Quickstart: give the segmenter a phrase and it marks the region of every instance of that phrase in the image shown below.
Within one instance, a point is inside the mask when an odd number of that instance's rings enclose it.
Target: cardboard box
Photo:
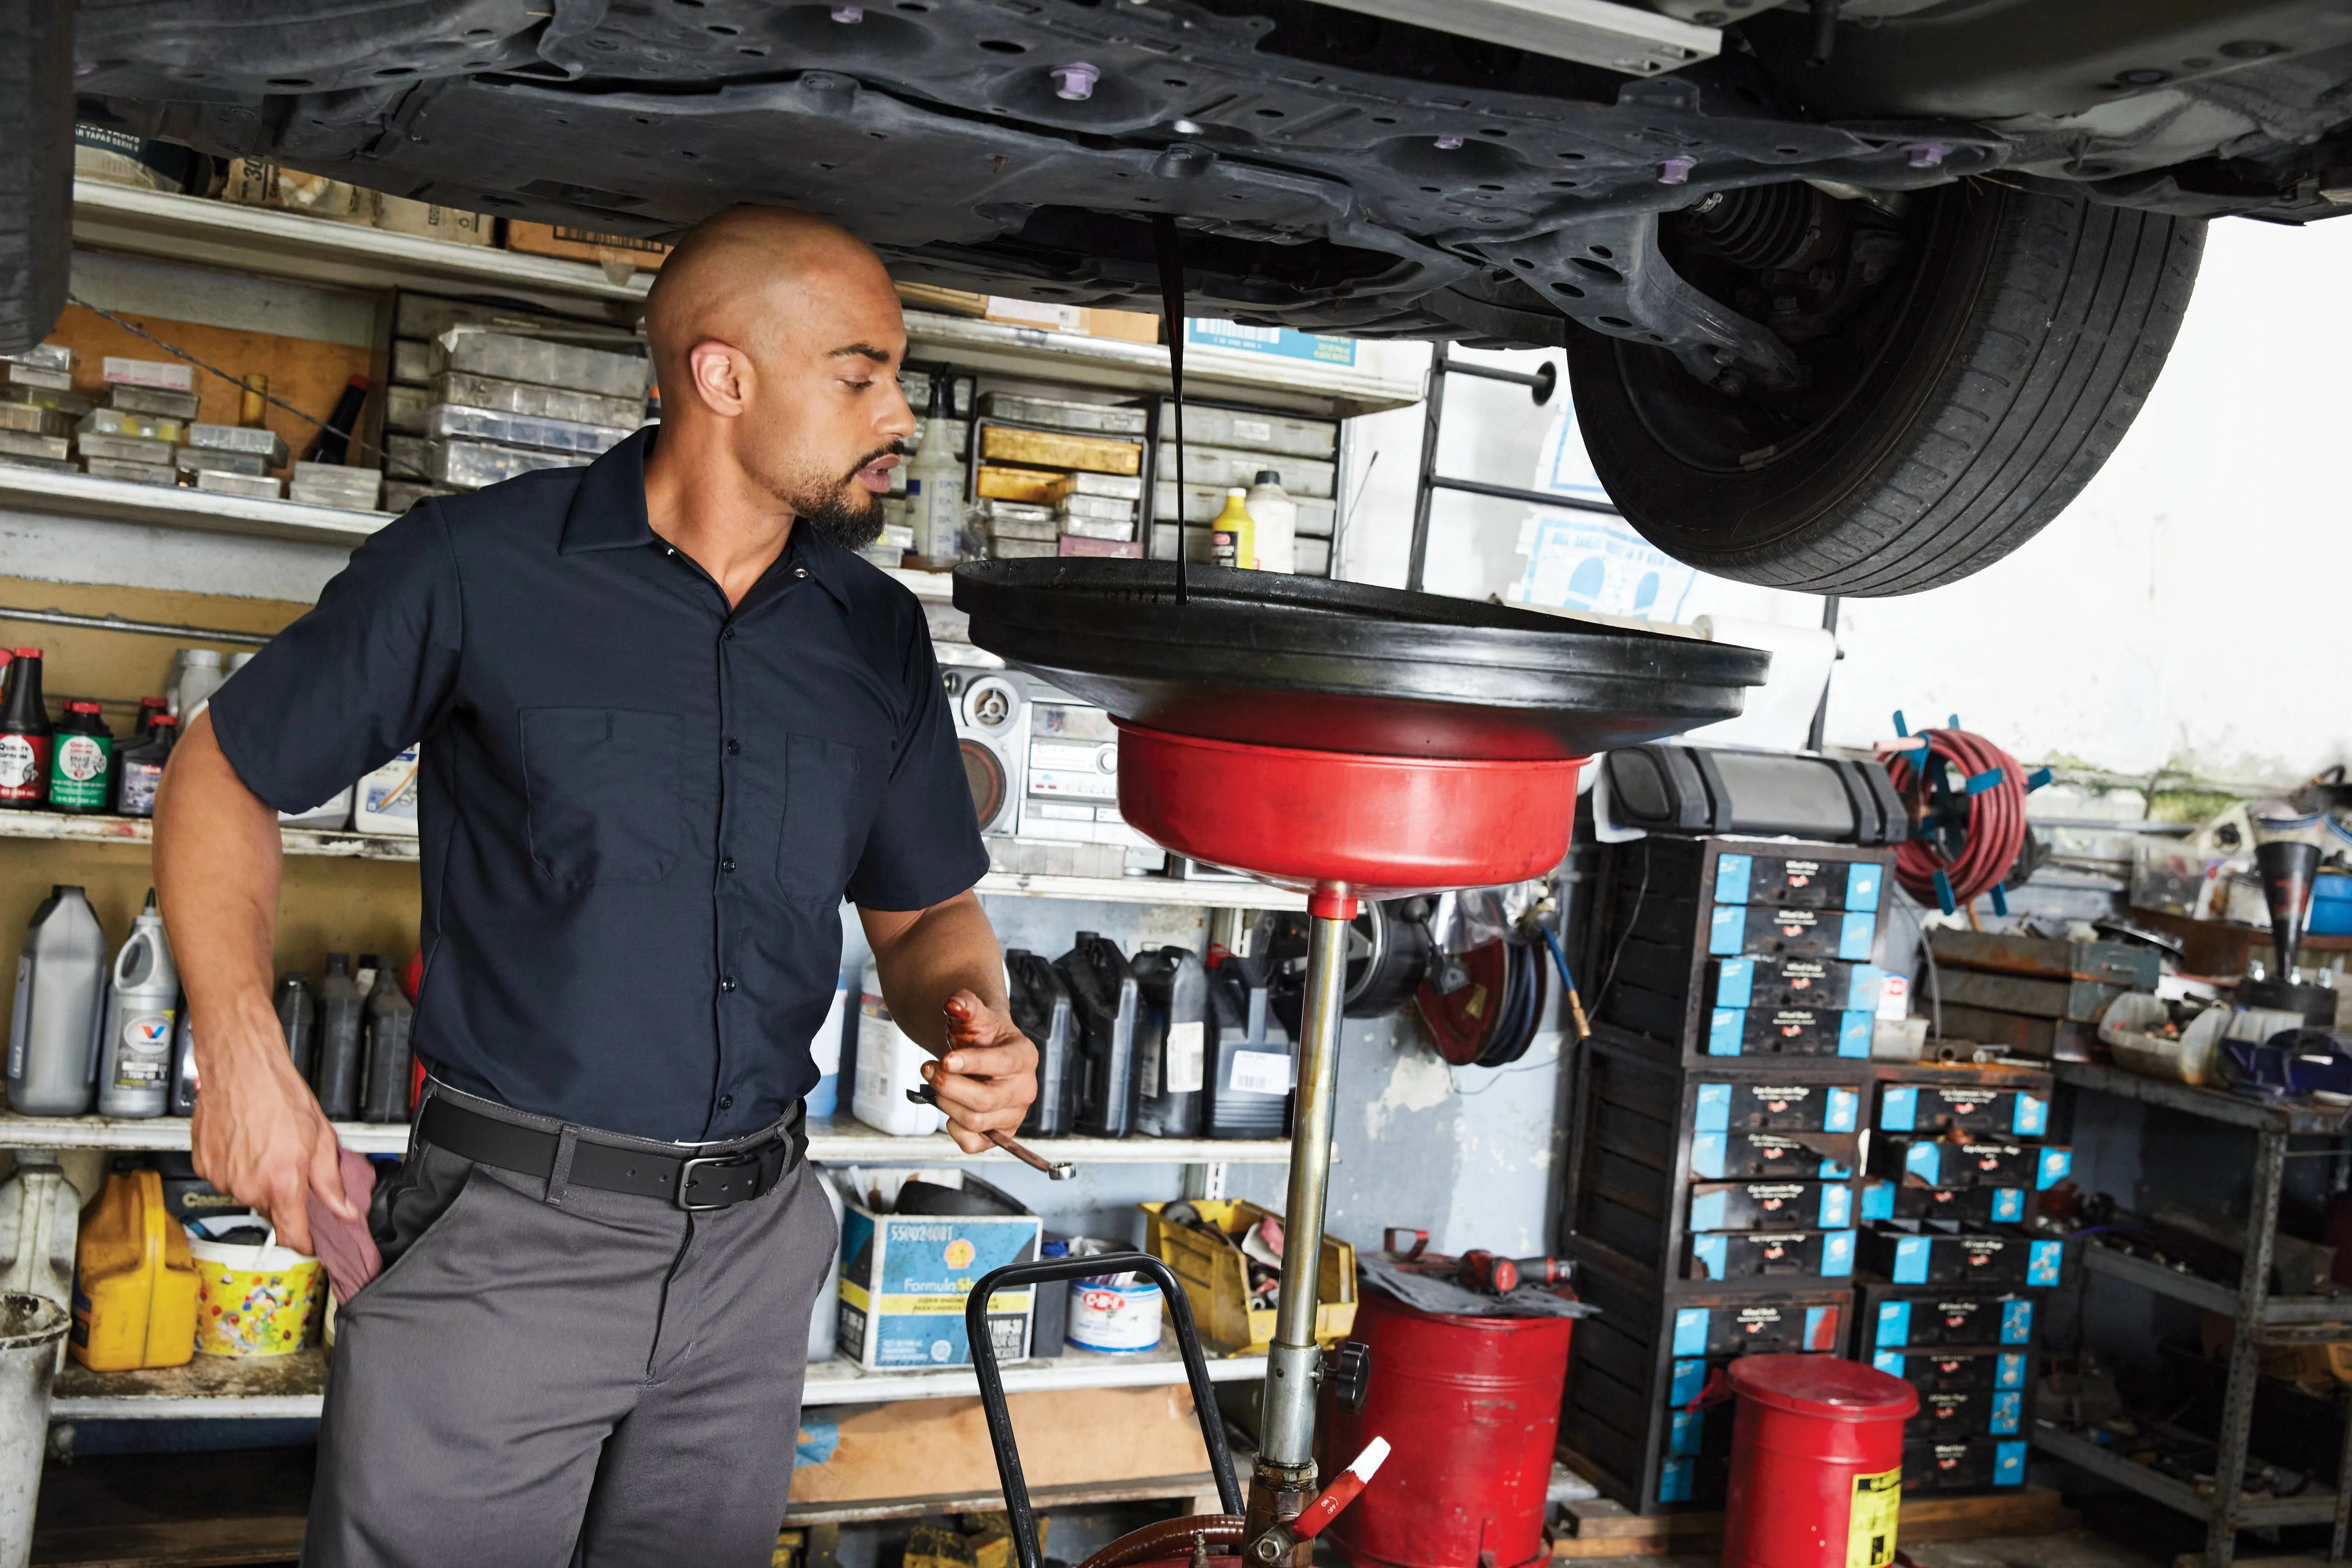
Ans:
[[[997,500],[1043,506],[1052,506],[1069,491],[1069,477],[1062,474],[983,464],[979,468],[976,481],[977,495],[983,500]]]
[[[971,1364],[964,1313],[971,1289],[980,1278],[999,1268],[1034,1258],[1043,1223],[990,1184],[955,1167],[893,1168],[849,1167],[838,1173],[846,1208],[841,1232],[842,1269],[837,1342],[843,1352],[866,1370],[923,1370]],[[997,1200],[1005,1213],[982,1215],[902,1215],[890,1212],[905,1182],[916,1179],[983,1194]],[[991,1300],[987,1318],[997,1355],[1003,1363],[1026,1359],[1035,1289],[1024,1286]]]
[[[844,1502],[921,1496],[960,1500],[998,1494],[1000,1485],[980,1403],[976,1397],[804,1409],[792,1490],[795,1504]],[[1169,1479],[1197,1484],[1210,1468],[1189,1391],[1181,1384],[1146,1388],[1100,1388],[1012,1394],[1007,1401],[1030,1488]]]
[[[978,293],[923,284],[900,281],[894,285],[904,307],[948,314],[973,317],[985,317],[990,304],[990,297]]]
[[[1156,315],[987,296],[983,314],[987,320],[1003,324],[1154,344],[1160,342],[1160,320]]]
[[[471,246],[488,247],[493,243],[496,223],[490,216],[379,193],[373,222],[378,229]]]
[[[233,204],[302,212],[334,221],[373,226],[378,207],[377,193],[344,182],[285,168],[267,160],[247,157],[229,161],[218,198]]]
[[[504,247],[515,252],[597,263],[612,269],[658,270],[673,247],[656,241],[586,230],[575,227],[509,219],[505,226]]]
[[[1066,468],[1078,468],[1119,475],[1139,475],[1143,447],[1136,441],[991,426],[982,429],[982,458],[987,461],[1019,463]],[[1030,496],[1008,496],[1003,499],[1032,500]]]

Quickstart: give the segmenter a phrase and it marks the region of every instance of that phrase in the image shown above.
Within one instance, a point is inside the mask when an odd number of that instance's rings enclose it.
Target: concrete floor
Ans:
[[[2085,1531],[2075,1531],[2051,1534],[1929,1542],[1902,1548],[1919,1568],[2169,1568],[2166,1563]],[[1576,1568],[1719,1568],[1719,1558],[1714,1553],[1580,1560]]]

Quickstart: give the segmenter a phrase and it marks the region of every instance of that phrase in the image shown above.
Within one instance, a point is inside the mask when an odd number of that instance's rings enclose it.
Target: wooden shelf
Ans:
[[[35,1117],[0,1110],[0,1148],[86,1149],[184,1152],[190,1148],[190,1121],[182,1118],[112,1119],[95,1116]],[[1290,1149],[1287,1141],[1171,1139],[1139,1136],[1116,1140],[1076,1137],[1035,1140],[1037,1150],[1079,1164],[1286,1163]],[[967,1155],[943,1133],[898,1138],[845,1117],[811,1119],[809,1156],[822,1163],[896,1166],[925,1164],[1001,1165],[1014,1163],[1002,1149]],[[404,1154],[409,1141],[406,1123],[335,1123],[344,1147],[366,1154]]]
[[[150,1371],[97,1373],[69,1362],[56,1380],[50,1413],[51,1421],[315,1418],[320,1414],[329,1365],[329,1352],[315,1347],[284,1356],[242,1359],[198,1355],[184,1366]],[[1186,1380],[1172,1338],[1165,1335],[1159,1350],[1140,1355],[1110,1355],[1069,1349],[1063,1355],[1007,1365],[1003,1373],[1005,1389],[1013,1394],[1098,1388],[1173,1386]],[[804,1408],[978,1396],[976,1376],[968,1367],[903,1373],[867,1373],[839,1358],[809,1366],[803,1398]],[[1209,1360],[1213,1382],[1245,1382],[1263,1377],[1266,1358],[1257,1355]]]
[[[617,280],[597,266],[403,235],[287,212],[77,181],[73,228],[79,245],[361,288],[404,287],[558,301],[617,319],[634,319],[652,279],[639,271]],[[1169,389],[1169,353],[1163,345],[1055,331],[911,310],[904,312],[915,357],[950,360],[960,367],[1093,385],[1131,394],[1158,395]],[[1423,397],[1423,375],[1392,378],[1360,368],[1192,344],[1185,353],[1188,389],[1204,398],[1239,400],[1327,416],[1348,416],[1412,405]]]
[[[1159,876],[1096,878],[991,871],[976,886],[982,895],[1072,900],[1176,907],[1304,910],[1305,893],[1255,881],[1190,880]],[[145,819],[37,811],[0,810],[0,838],[81,842],[145,847],[152,843],[152,821]],[[289,828],[280,830],[287,855],[411,862],[418,858],[418,840],[404,837]]]

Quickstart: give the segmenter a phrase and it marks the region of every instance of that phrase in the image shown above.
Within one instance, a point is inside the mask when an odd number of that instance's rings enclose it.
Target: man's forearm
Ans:
[[[862,917],[893,1018],[903,1031],[935,1056],[944,1054],[949,1037],[943,1005],[959,991],[970,990],[988,1007],[1002,1012],[1006,1005],[1002,952],[993,931],[975,895],[969,892],[938,906],[908,914],[864,912]]]
[[[274,941],[283,850],[275,811],[247,790],[220,750],[206,714],[201,714],[174,750],[156,801],[153,861],[158,898],[190,1009],[200,1073],[209,1072],[211,1052],[275,1033],[271,1004]]]

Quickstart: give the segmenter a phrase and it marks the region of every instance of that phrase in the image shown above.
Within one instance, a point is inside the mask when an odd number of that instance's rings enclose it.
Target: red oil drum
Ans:
[[[1728,1365],[1728,1383],[1738,1397],[1721,1561],[1722,1568],[1887,1568],[1895,1552],[1904,1423],[1917,1410],[1918,1397],[1912,1384],[1861,1363],[1819,1355],[1769,1354],[1739,1358]]]
[[[1507,1318],[1429,1313],[1368,1289],[1361,1296],[1350,1337],[1370,1348],[1369,1388],[1361,1413],[1346,1414],[1327,1398],[1318,1425],[1320,1476],[1333,1478],[1376,1436],[1387,1438],[1393,1451],[1363,1493],[1325,1532],[1350,1562],[1370,1568],[1515,1568],[1548,1555],[1543,1527],[1573,1321],[1566,1318]]]

